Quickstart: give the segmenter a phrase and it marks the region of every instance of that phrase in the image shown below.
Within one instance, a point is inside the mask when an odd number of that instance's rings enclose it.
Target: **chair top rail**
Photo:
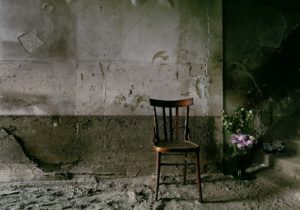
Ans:
[[[150,98],[149,101],[150,99],[150,105],[158,107],[183,107],[193,105],[193,98],[190,98],[178,100],[162,100],[154,99]]]

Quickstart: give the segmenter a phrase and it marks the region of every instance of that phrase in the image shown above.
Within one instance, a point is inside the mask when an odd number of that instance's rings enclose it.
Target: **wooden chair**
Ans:
[[[200,165],[199,158],[200,146],[190,141],[189,116],[189,108],[193,103],[193,98],[188,98],[188,99],[169,101],[150,99],[150,104],[154,109],[154,130],[153,147],[156,153],[156,185],[155,200],[158,200],[160,173],[161,166],[173,166],[182,165],[184,166],[183,179],[183,183],[186,184],[186,179],[187,157],[187,153],[194,153],[196,157],[195,165],[196,165],[196,174],[198,187],[199,197],[199,201],[202,202],[202,192],[200,170]],[[183,154],[185,158],[183,163],[161,163],[161,155],[175,154],[179,154]],[[184,118],[184,125],[181,127],[181,123]],[[163,113],[161,114],[157,113],[160,111]],[[182,114],[182,111],[186,112]],[[180,116],[181,113],[183,116]]]

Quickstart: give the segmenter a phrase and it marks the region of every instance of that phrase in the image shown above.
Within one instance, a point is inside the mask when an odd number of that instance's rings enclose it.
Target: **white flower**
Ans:
[[[249,139],[252,141],[256,140],[255,139],[255,137],[251,135],[250,134]]]

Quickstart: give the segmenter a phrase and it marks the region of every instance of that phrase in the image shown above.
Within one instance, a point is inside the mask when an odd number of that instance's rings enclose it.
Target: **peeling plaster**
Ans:
[[[143,108],[143,103],[148,104],[149,99],[150,98],[144,95],[135,95],[131,102],[129,103],[131,104],[125,104],[125,107],[130,107],[130,109],[133,113],[138,107]]]
[[[169,56],[165,54],[168,52],[164,51],[159,51],[155,53],[152,58],[152,62],[153,64],[155,60],[159,58],[163,60],[164,61],[166,61],[169,57]]]
[[[208,91],[209,81],[209,77],[205,76],[201,76],[196,79],[196,81],[195,86],[197,94],[200,99],[206,99],[206,101],[209,97]]]
[[[35,34],[31,33],[24,33],[18,36],[18,40],[20,44],[27,53],[30,54],[32,53],[44,44]]]
[[[208,116],[209,104],[209,91],[208,93],[209,85],[209,77],[205,76],[200,76],[196,78],[195,83],[195,87],[197,95],[201,101],[201,108],[206,116],[207,114]]]
[[[126,102],[126,97],[124,95],[120,94],[121,95],[116,96],[114,102],[116,104],[121,104],[125,102]]]

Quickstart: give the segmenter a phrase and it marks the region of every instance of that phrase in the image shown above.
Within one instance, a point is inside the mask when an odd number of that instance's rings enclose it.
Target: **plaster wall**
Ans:
[[[127,165],[139,166],[139,171],[147,167],[151,169],[153,160],[142,155],[147,151],[151,158],[152,120],[152,111],[148,103],[149,97],[171,99],[194,97],[194,105],[190,111],[195,120],[195,132],[203,131],[197,135],[204,145],[215,145],[206,147],[203,158],[211,162],[217,162],[222,157],[221,113],[222,105],[222,24],[221,1],[196,0],[180,1],[166,1],[167,5],[160,4],[161,1],[149,0],[140,6],[133,6],[130,1],[110,0],[65,0],[42,1],[34,0],[0,0],[0,98],[0,126],[23,141],[24,148],[42,167],[46,165],[71,168],[80,162],[82,167],[87,167],[94,171],[93,166],[105,168],[109,164],[117,170],[126,172]],[[209,148],[218,148],[215,152],[217,158],[209,159]],[[140,154],[146,159],[141,161]],[[201,126],[208,122],[207,126]]]

